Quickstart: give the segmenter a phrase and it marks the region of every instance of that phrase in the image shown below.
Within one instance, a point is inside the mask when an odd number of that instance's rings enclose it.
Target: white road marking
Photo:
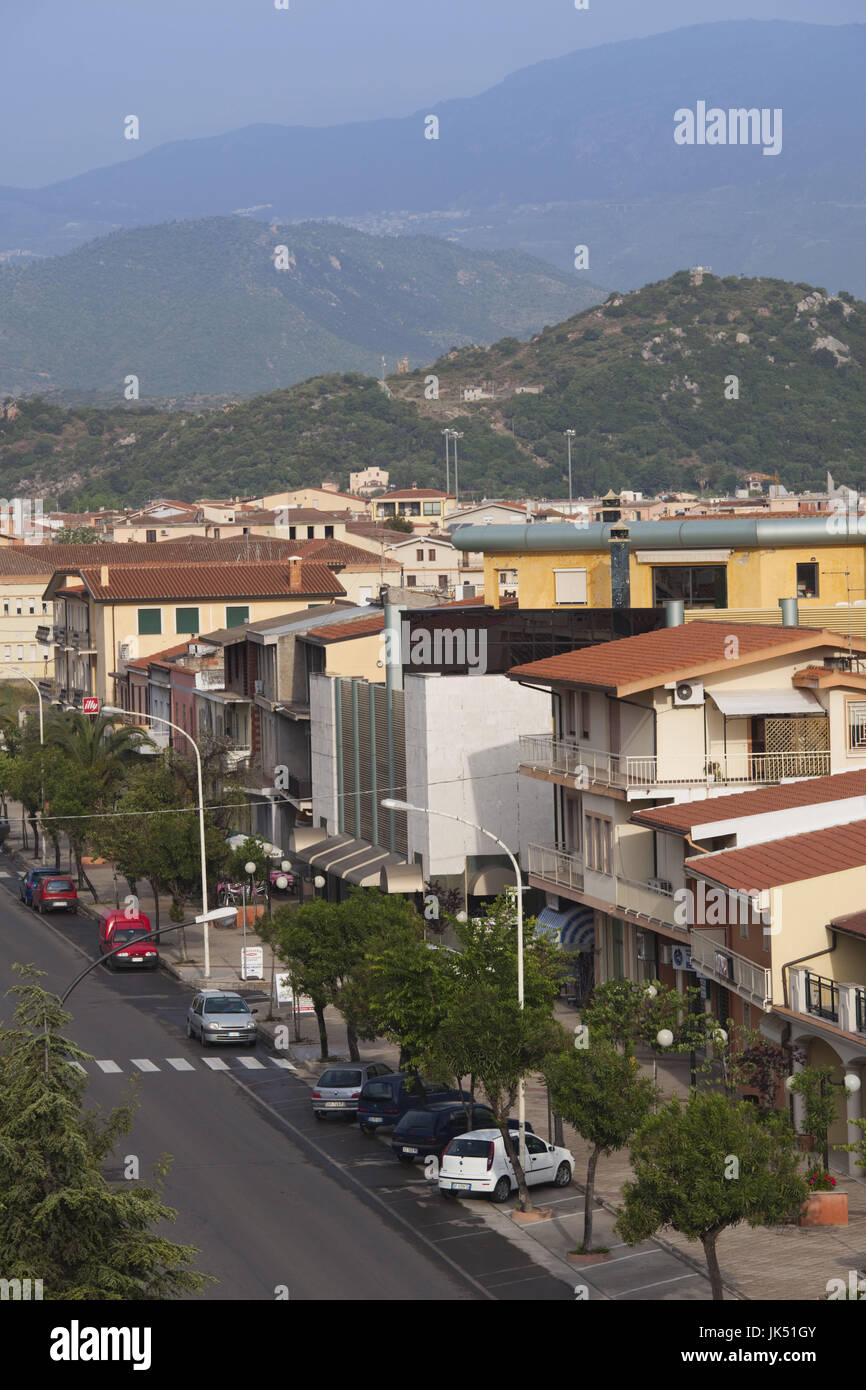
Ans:
[[[148,1059],[130,1059],[133,1066],[137,1068],[140,1072],[159,1072],[161,1069]]]
[[[167,1063],[177,1071],[195,1071],[194,1067],[189,1061],[184,1058],[166,1058]]]
[[[297,1069],[294,1065],[286,1059],[271,1056],[269,1059],[275,1066],[295,1072]]]
[[[120,1073],[122,1069],[112,1060],[98,1060],[96,1064],[104,1073]]]
[[[255,1057],[249,1056],[241,1056],[236,1059],[247,1069],[265,1069],[264,1063]]]
[[[686,1279],[703,1277],[696,1272],[660,1281],[628,1290],[612,1296],[615,1299],[630,1296],[628,1295],[654,1287],[658,1287],[675,1282],[679,1282]]]
[[[230,1070],[227,1063],[222,1058],[211,1058],[207,1057],[202,1059],[205,1065],[211,1069],[216,1071],[223,1070]]]

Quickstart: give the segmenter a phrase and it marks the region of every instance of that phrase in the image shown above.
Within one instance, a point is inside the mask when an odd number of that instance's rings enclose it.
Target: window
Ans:
[[[334,529],[333,525],[325,525],[324,530],[324,534],[325,538],[334,538]]]
[[[653,605],[659,607],[668,599],[683,600],[686,607],[699,608],[726,608],[727,604],[726,566],[685,566],[653,567]]]
[[[289,539],[293,540],[297,538],[296,533],[297,528],[293,525],[289,525]]]
[[[197,634],[200,630],[199,607],[191,607],[189,608],[176,608],[175,613],[175,630],[177,634]]]
[[[10,605],[8,600],[3,602],[3,616],[10,616]]]
[[[23,603],[21,598],[16,599],[16,603],[15,607],[16,615],[22,615],[23,607]]]
[[[435,549],[428,549],[428,560],[434,563],[437,557]]]
[[[408,575],[406,578],[407,587],[416,587],[416,575]]]
[[[579,569],[554,569],[555,599],[555,604],[585,604],[587,600],[587,570],[583,568]]]
[[[307,529],[307,539],[315,539],[315,525],[308,525],[306,529]]]
[[[157,538],[156,529],[147,529],[146,532],[146,543],[157,543]]]
[[[586,867],[594,871],[607,875],[612,874],[612,822],[607,818],[595,815],[587,814],[585,819],[584,851]]]
[[[221,532],[219,527],[215,527],[213,532],[213,536],[215,540],[219,540]]]
[[[22,645],[17,645],[17,660],[21,662],[24,658],[24,650]]]
[[[743,1001],[743,1026],[747,1028],[751,1026],[751,1005],[748,1001]]]
[[[241,606],[226,606],[226,627],[231,628],[237,626],[243,625],[249,622],[249,605]]]
[[[138,620],[138,635],[158,635],[162,633],[162,614],[160,609],[139,609],[137,614]]]
[[[423,562],[424,558],[424,552],[423,548],[416,550],[416,558],[417,562]]]
[[[11,659],[11,646],[7,645],[4,648],[4,660],[8,663]]]
[[[796,568],[796,592],[798,598],[813,598],[818,596],[819,590],[819,582],[818,565],[815,561],[806,563],[797,563]]]
[[[591,719],[590,721],[591,700],[589,692],[581,692],[579,697],[580,701],[580,725],[581,729],[580,738],[585,739],[590,739]]]
[[[440,574],[438,577],[438,586],[441,588],[446,588],[448,584],[448,577],[444,574]]]
[[[423,505],[423,514],[426,516],[437,516],[441,514],[441,503],[437,502],[425,501]]]
[[[36,602],[35,598],[29,598],[28,601],[28,611],[30,615],[34,615],[36,611]]]
[[[48,604],[45,600],[42,603],[42,614],[47,616],[48,612]]]
[[[866,751],[866,701],[848,701],[847,707],[848,751]]]
[[[35,644],[31,644],[29,647],[28,661],[35,662],[37,658],[37,649]]]

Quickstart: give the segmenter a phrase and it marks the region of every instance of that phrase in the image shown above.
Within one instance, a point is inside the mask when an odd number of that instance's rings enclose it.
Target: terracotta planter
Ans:
[[[566,1258],[568,1263],[576,1267],[582,1267],[602,1263],[611,1259],[611,1252],[601,1252],[589,1254],[581,1254],[574,1252],[568,1252]]]
[[[802,1227],[848,1226],[848,1196],[847,1192],[832,1191],[811,1193],[802,1207],[798,1223]]]
[[[252,907],[248,906],[245,910],[246,914],[246,924],[248,927],[255,924],[256,919],[264,915],[265,911],[264,906],[260,906]],[[236,918],[237,926],[242,927],[244,923],[244,909],[238,909]]]

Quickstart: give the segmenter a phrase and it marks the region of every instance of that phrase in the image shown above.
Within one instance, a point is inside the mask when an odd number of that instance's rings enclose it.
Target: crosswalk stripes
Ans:
[[[266,1054],[261,1057],[257,1056],[229,1054],[229,1057],[213,1056],[203,1056],[195,1061],[184,1057],[168,1057],[154,1061],[148,1058],[130,1058],[127,1066],[121,1065],[112,1059],[94,1059],[93,1064],[104,1074],[124,1074],[125,1070],[144,1074],[157,1073],[167,1070],[178,1072],[195,1072],[201,1069],[198,1062],[211,1071],[219,1072],[245,1070],[268,1070],[268,1064],[274,1067],[296,1073],[297,1067],[287,1059]],[[88,1068],[76,1061],[71,1064],[87,1076]]]

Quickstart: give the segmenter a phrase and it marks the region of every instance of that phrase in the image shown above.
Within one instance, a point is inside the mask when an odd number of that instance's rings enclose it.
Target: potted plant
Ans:
[[[837,1180],[829,1171],[821,1166],[813,1166],[807,1171],[806,1178],[809,1193],[801,1211],[798,1224],[805,1227],[820,1226],[848,1226],[848,1193],[837,1191]]]

